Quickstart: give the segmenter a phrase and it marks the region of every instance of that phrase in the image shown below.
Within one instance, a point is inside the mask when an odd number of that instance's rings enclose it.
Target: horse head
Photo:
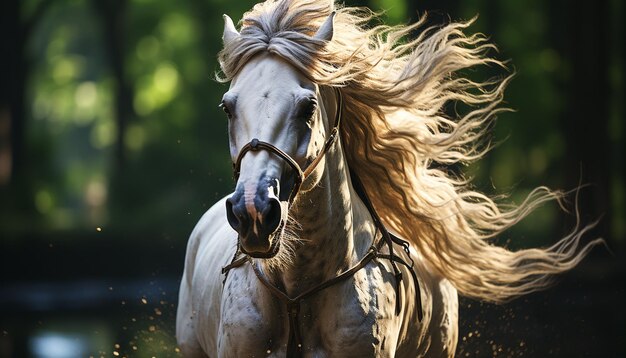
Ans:
[[[234,193],[226,201],[227,218],[230,225],[239,235],[240,248],[250,256],[265,258],[274,256],[279,250],[280,235],[286,221],[288,210],[299,190],[306,190],[315,184],[315,180],[307,180],[301,188],[304,180],[319,161],[315,158],[322,156],[331,126],[324,111],[319,87],[286,60],[268,51],[264,51],[255,55],[232,80],[228,91],[224,94],[221,105],[228,118],[230,153],[235,169],[236,187]],[[333,36],[333,13],[312,38],[328,42]],[[225,24],[223,39],[225,46],[238,40],[239,34],[228,16],[224,16]]]

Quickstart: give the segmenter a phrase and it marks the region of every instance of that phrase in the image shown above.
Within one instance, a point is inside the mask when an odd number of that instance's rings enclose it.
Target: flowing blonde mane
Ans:
[[[566,271],[578,264],[598,240],[580,247],[580,238],[590,228],[577,225],[571,233],[549,248],[512,251],[492,244],[492,239],[524,218],[538,206],[550,200],[559,200],[563,195],[543,187],[533,190],[520,206],[498,204],[485,194],[472,190],[466,181],[438,168],[457,163],[467,163],[481,158],[490,147],[484,136],[499,112],[506,110],[499,106],[509,77],[499,81],[475,82],[458,75],[459,71],[479,65],[503,66],[502,62],[488,57],[486,52],[493,47],[481,34],[466,36],[463,31],[472,23],[451,23],[440,28],[426,28],[415,40],[407,40],[409,34],[422,26],[425,18],[410,26],[368,26],[377,16],[365,8],[337,8],[330,0],[267,0],[245,14],[241,23],[241,36],[224,48],[219,56],[222,72],[218,77],[221,81],[230,81],[251,58],[261,51],[280,55],[317,84],[341,88],[345,104],[341,137],[350,167],[359,175],[385,224],[413,244],[438,274],[449,279],[462,295],[498,303],[546,287],[551,275]],[[333,39],[328,43],[311,37],[332,11],[336,11]],[[451,117],[444,112],[444,105],[451,102],[466,104],[470,109],[467,114]]]

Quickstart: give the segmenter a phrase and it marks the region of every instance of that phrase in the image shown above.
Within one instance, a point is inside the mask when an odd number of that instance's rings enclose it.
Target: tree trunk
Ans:
[[[564,30],[567,41],[561,45],[564,57],[570,61],[571,68],[566,82],[567,104],[561,126],[564,130],[566,142],[566,160],[564,161],[567,187],[574,188],[580,183],[591,185],[581,190],[579,202],[584,221],[588,222],[603,217],[593,234],[607,238],[610,233],[611,217],[610,179],[611,175],[611,144],[608,139],[609,107],[609,87],[607,70],[609,62],[609,8],[607,0],[599,0],[592,2],[586,2],[584,6],[571,6],[567,3],[557,9],[562,17],[565,11]]]
[[[0,187],[18,179],[24,161],[25,103],[25,88],[27,65],[25,58],[25,28],[20,21],[21,17],[19,1],[15,0],[2,1],[2,18],[0,25],[2,40],[0,61],[3,72],[3,78],[0,82]]]
[[[117,125],[117,139],[115,147],[115,166],[118,170],[124,167],[126,160],[125,137],[127,125],[131,119],[135,117],[133,105],[133,90],[131,85],[126,78],[125,67],[126,39],[126,35],[128,31],[126,15],[127,15],[128,0],[94,0],[94,4],[97,11],[100,15],[103,27],[105,45],[109,59],[109,63],[116,81],[115,104],[115,110]]]

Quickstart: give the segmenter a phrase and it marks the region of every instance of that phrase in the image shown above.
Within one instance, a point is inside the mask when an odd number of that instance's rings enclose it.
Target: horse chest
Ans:
[[[217,343],[217,349],[220,357],[266,357],[280,340],[281,332],[275,328],[280,327],[281,318],[276,315],[278,307],[272,298],[263,293],[263,289],[255,283],[256,278],[250,276],[248,270],[240,269],[230,273],[222,294],[221,313]]]
[[[356,275],[354,279],[326,289],[311,297],[301,301],[298,317],[299,324],[297,328],[302,338],[302,350],[304,356],[355,356],[372,357],[388,356],[395,348],[395,339],[398,323],[393,311],[393,297],[389,297],[386,285],[383,281],[376,283],[366,279],[367,273],[363,272]],[[222,315],[218,348],[221,356],[259,357],[274,356],[281,357],[285,356],[290,327],[285,305],[275,298],[245,269],[233,274],[226,286],[222,301]]]

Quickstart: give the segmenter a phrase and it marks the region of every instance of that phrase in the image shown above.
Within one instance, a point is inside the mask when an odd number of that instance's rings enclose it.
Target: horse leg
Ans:
[[[431,325],[431,344],[425,356],[426,357],[454,357],[456,349],[458,337],[458,296],[457,291],[448,280],[441,279],[438,283],[435,289],[432,290],[432,296],[433,307]]]
[[[185,273],[184,275],[181,284],[179,296],[179,300],[177,312],[176,333],[176,338],[183,357],[191,357],[204,358],[209,357],[204,352],[199,343],[196,335],[195,320],[193,316],[192,307],[190,300],[190,292]]]

